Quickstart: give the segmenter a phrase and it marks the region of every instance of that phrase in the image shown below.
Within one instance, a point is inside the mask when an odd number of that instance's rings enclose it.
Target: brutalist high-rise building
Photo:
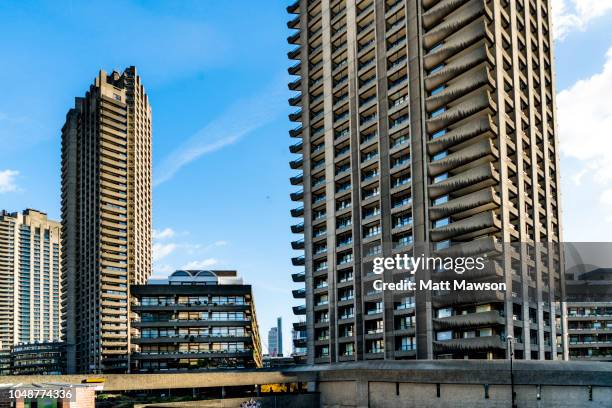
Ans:
[[[288,7],[291,51],[287,55],[294,63],[288,70],[295,78],[288,87],[295,92],[288,102],[297,109],[288,117],[298,125],[289,132],[294,141],[289,150],[297,155],[289,165],[298,172],[290,181],[301,189],[290,196],[298,204],[290,213],[299,220],[291,230],[305,237],[292,242],[292,247],[305,253],[291,260],[299,269],[292,275],[295,282],[305,282],[305,289],[294,289],[294,297],[306,300],[293,311],[307,318],[295,328],[305,332],[309,363],[375,359],[508,358],[508,338],[512,335],[515,359],[566,359],[563,310],[558,301],[563,292],[562,253],[535,244],[561,242],[557,135],[555,121],[551,14],[549,0],[300,0]],[[421,255],[420,245],[436,253],[503,254],[487,271],[508,285],[506,290],[467,295],[374,290],[373,258],[405,254]],[[381,278],[390,283],[410,276],[400,271],[385,271]],[[432,271],[417,271],[417,279],[426,278]]]
[[[60,242],[60,223],[49,219],[45,213],[31,209],[27,209],[20,213],[0,210],[0,350],[10,350],[12,346],[22,343],[54,342],[61,339],[60,288],[62,273],[60,266],[61,247]]]
[[[64,283],[63,281],[64,338],[67,343],[68,372],[125,372],[129,370],[130,338],[130,284],[144,284],[151,271],[151,109],[144,88],[134,66],[121,73],[100,71],[85,96],[76,98],[75,107],[68,112],[66,122],[62,130],[62,232]]]

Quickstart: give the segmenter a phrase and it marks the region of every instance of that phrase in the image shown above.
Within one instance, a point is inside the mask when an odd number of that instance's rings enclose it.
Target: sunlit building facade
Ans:
[[[289,166],[297,172],[289,181],[297,188],[290,198],[298,204],[290,213],[299,220],[291,229],[298,236],[291,248],[303,253],[293,257],[293,281],[305,285],[292,293],[304,302],[293,309],[306,320],[296,325],[298,345],[307,345],[309,363],[387,359],[508,358],[508,336],[514,338],[515,359],[567,359],[563,311],[557,302],[563,291],[562,255],[534,244],[561,242],[558,162],[550,8],[549,0],[317,0],[299,0],[288,7],[292,66],[289,104],[296,109],[288,118],[297,125],[289,133],[293,140],[290,151],[296,155]],[[377,292],[372,283],[381,278],[372,271],[373,258],[407,253],[418,255],[425,249],[439,255],[455,251],[466,255],[499,254],[500,260],[487,272],[506,283],[508,289],[486,295],[429,297],[428,293]],[[411,278],[406,272],[389,270],[382,277],[388,283]],[[427,279],[431,271],[423,270],[415,278]]]
[[[84,97],[76,97],[74,108],[69,110],[62,131],[62,244],[63,248],[62,267],[64,271],[62,306],[66,318],[62,327],[67,344],[68,373],[127,372],[129,368],[131,322],[130,321],[129,285],[145,283],[151,271],[151,110],[146,92],[134,66],[120,72],[100,72]]]

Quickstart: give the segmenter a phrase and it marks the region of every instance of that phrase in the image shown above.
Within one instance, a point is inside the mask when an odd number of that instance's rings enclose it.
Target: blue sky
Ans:
[[[155,276],[162,276],[179,267],[237,268],[247,282],[253,284],[263,344],[267,345],[267,332],[279,314],[284,317],[285,351],[290,351],[291,306],[300,303],[291,298],[291,252],[290,202],[289,136],[287,72],[287,1],[209,1],[0,2],[0,72],[3,79],[0,96],[0,208],[15,210],[34,207],[60,219],[60,128],[75,96],[83,95],[99,69],[112,70],[137,65],[153,108],[154,222]],[[557,22],[556,60],[561,134],[563,203],[566,241],[611,241],[612,218],[612,51],[612,0],[553,0]]]

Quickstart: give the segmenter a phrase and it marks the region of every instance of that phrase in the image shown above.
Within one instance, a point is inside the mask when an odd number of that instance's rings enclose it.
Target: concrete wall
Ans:
[[[460,407],[489,408],[493,407],[506,408],[511,405],[511,389],[509,385],[488,385],[488,398],[485,397],[485,384],[440,384],[438,398],[438,385],[427,383],[403,383],[372,381],[367,382],[357,381],[330,381],[318,383],[321,396],[321,407],[326,408],[429,408],[453,408]],[[600,407],[612,407],[612,387],[592,386],[592,401],[589,400],[589,388],[585,386],[559,386],[545,385],[540,387],[540,400],[537,396],[538,390],[537,385],[519,385],[515,387],[518,406],[528,408],[557,407],[561,408]]]

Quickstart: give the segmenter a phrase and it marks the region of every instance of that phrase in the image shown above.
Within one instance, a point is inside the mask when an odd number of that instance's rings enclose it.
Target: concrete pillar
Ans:
[[[356,381],[355,408],[369,408],[369,383],[367,379],[359,379]]]

